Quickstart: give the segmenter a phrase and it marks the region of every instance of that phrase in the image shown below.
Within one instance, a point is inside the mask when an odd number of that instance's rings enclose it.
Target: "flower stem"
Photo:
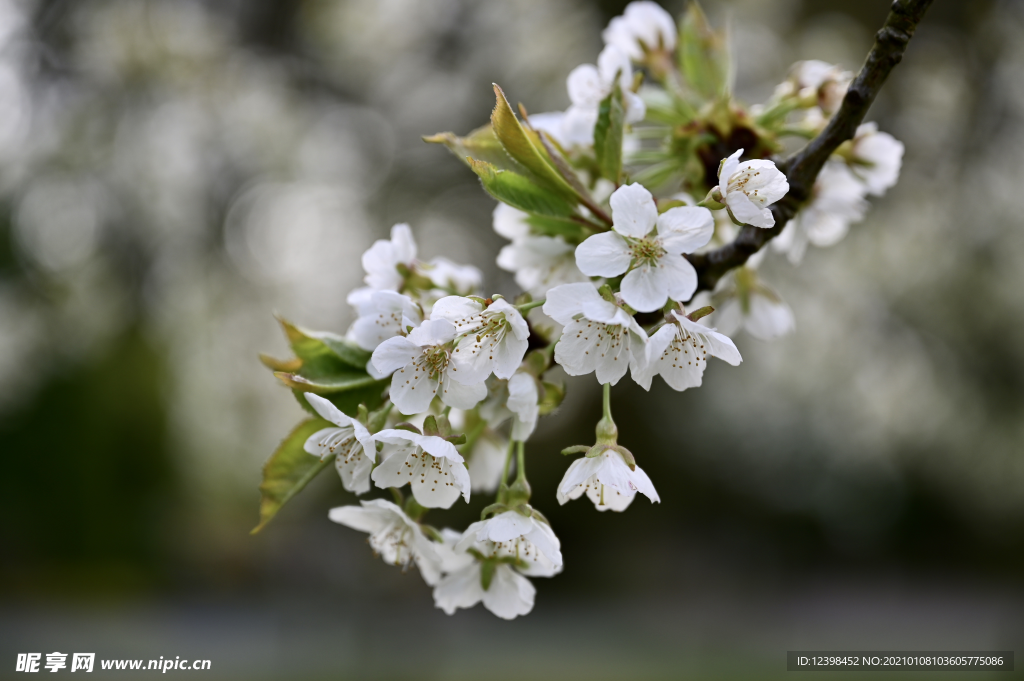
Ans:
[[[546,303],[546,299],[540,299],[542,300],[533,301],[516,306],[516,308],[520,313],[524,313],[535,308],[543,305]]]
[[[507,482],[508,475],[514,447],[515,441],[510,439],[506,455],[503,472],[501,480],[503,482]]]
[[[611,410],[610,392],[611,384],[606,382],[603,386],[603,417],[610,421],[613,421]]]
[[[526,477],[525,470],[525,445],[523,441],[516,441],[517,451],[517,481],[521,480],[525,481]]]

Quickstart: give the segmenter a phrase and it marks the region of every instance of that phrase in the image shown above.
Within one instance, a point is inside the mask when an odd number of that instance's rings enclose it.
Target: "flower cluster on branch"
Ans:
[[[507,620],[531,611],[536,593],[530,577],[551,577],[563,569],[560,542],[547,518],[532,505],[524,454],[539,417],[556,410],[566,392],[557,375],[595,375],[605,394],[593,444],[569,446],[562,453],[584,455],[569,464],[555,495],[560,505],[585,495],[599,511],[625,511],[639,494],[660,502],[654,483],[618,439],[609,390],[626,375],[647,391],[656,375],[677,392],[700,386],[709,357],[737,367],[743,358],[730,336],[742,329],[764,341],[794,330],[793,312],[757,272],[765,251],[717,274],[713,290],[701,290],[710,259],[721,262],[750,229],[775,236],[772,249],[798,264],[809,246],[834,246],[898,177],[904,146],[873,124],[857,122],[849,139],[835,139],[810,179],[801,176],[798,211],[779,220],[779,205],[791,205],[791,164],[776,164],[786,137],[820,140],[849,115],[850,90],[865,79],[817,60],[797,63],[767,102],[747,107],[732,95],[730,52],[725,34],[713,30],[695,2],[678,23],[654,2],[633,2],[602,32],[606,45],[593,64],[579,66],[567,76],[568,110],[530,115],[521,104],[518,117],[498,85],[490,124],[461,137],[445,132],[424,139],[447,146],[477,174],[485,191],[498,200],[492,228],[509,242],[497,257],[498,266],[513,273],[523,292],[514,298],[485,294],[480,270],[440,258],[422,262],[411,228],[401,223],[362,256],[366,285],[347,297],[359,316],[344,336],[283,324],[297,357],[291,360],[263,359],[313,416],[285,440],[265,468],[261,526],[332,459],[345,489],[358,495],[384,489],[393,497],[332,509],[331,520],[369,534],[372,549],[390,564],[418,568],[445,613],[479,604]],[[480,519],[461,532],[426,524],[427,510],[449,508],[475,494],[495,495]]]

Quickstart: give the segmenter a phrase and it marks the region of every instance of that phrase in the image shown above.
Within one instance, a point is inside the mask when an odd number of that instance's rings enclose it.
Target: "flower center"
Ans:
[[[738,191],[744,193],[753,202],[763,207],[767,201],[767,197],[761,189],[749,189],[748,184],[761,174],[761,170],[746,169],[738,173],[734,174],[729,183],[729,191]]]
[[[634,241],[631,245],[630,252],[637,266],[642,265],[655,266],[660,258],[665,254],[665,250],[657,240],[648,238],[645,238]]]
[[[450,360],[449,350],[445,346],[437,345],[425,350],[421,362],[421,367],[431,378],[435,378],[443,373],[446,369]]]

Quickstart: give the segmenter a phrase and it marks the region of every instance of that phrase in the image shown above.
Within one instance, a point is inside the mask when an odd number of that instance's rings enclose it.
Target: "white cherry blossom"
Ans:
[[[469,457],[468,469],[471,481],[471,492],[493,493],[499,486],[507,453],[508,442],[492,430],[499,424],[489,422],[490,428],[481,435],[474,444]]]
[[[392,227],[390,240],[377,240],[362,256],[362,264],[366,273],[365,282],[370,288],[378,290],[400,290],[405,279],[398,268],[402,266],[411,269],[415,263],[417,252],[417,247],[410,228],[408,224],[400,223]]]
[[[335,453],[335,466],[346,490],[358,494],[366,493],[370,487],[370,473],[376,457],[376,449],[373,437],[362,424],[341,412],[335,405],[323,397],[310,393],[305,393],[305,399],[321,417],[333,423],[336,427],[322,429],[311,435],[304,444],[305,451],[322,459]]]
[[[612,277],[626,273],[619,287],[623,300],[635,310],[648,312],[660,309],[669,300],[688,301],[697,287],[697,272],[682,254],[693,252],[708,243],[714,233],[714,218],[707,208],[684,206],[670,209],[659,215],[652,194],[639,183],[619,187],[610,197],[614,230],[590,236],[576,250],[576,261],[580,271],[589,276]]]
[[[812,198],[785,227],[780,235],[771,242],[774,250],[785,253],[793,264],[798,264],[802,259],[809,243],[822,248],[836,244],[844,238],[850,225],[863,219],[869,205],[864,197],[869,187],[856,178],[845,162],[830,160],[823,167],[812,190]]]
[[[678,391],[700,386],[708,356],[717,357],[734,366],[741,364],[742,357],[731,339],[714,329],[693,321],[676,311],[672,311],[667,317],[668,321],[649,338],[647,371],[644,376],[645,387],[649,387],[652,377],[660,374],[668,385]]]
[[[517,441],[525,441],[532,435],[539,417],[539,396],[536,379],[528,373],[518,372],[508,380],[508,390],[509,396],[506,405],[513,415],[511,438]]]
[[[499,234],[513,242],[501,249],[497,259],[498,267],[515,274],[515,281],[524,290],[530,292],[535,298],[544,298],[549,289],[560,284],[589,281],[587,277],[577,269],[574,255],[575,247],[569,244],[560,236],[533,235],[527,222],[528,214],[500,202],[493,212],[493,228]]]
[[[615,45],[607,45],[598,56],[597,65],[585,64],[576,67],[567,77],[567,88],[571,104],[564,113],[558,112],[530,115],[529,122],[534,129],[545,131],[564,146],[592,144],[594,128],[597,121],[600,102],[612,92],[618,75],[625,113],[624,122],[630,124],[643,120],[646,110],[643,100],[632,91],[633,75],[629,56]]]
[[[550,576],[560,571],[563,563],[559,540],[548,523],[531,516],[525,516],[510,509],[485,520],[474,522],[469,526],[456,546],[456,550],[463,551],[486,542],[494,556],[510,556],[522,560],[526,565],[519,570],[525,574],[536,576]]]
[[[775,223],[774,217],[768,207],[782,198],[790,190],[785,176],[772,161],[757,159],[740,163],[739,160],[744,150],[739,149],[722,162],[719,173],[719,190],[731,216],[739,223],[764,228],[772,227]]]
[[[381,343],[373,352],[371,363],[381,375],[392,375],[390,395],[392,401],[404,415],[425,412],[435,394],[447,405],[461,409],[470,409],[486,396],[486,387],[482,381],[469,384],[459,383],[458,368],[452,359],[454,341],[458,335],[456,327],[446,319],[428,320],[411,331],[408,336],[396,336]]]
[[[694,298],[690,307],[697,309],[709,304],[716,311],[698,320],[702,325],[715,327],[719,333],[730,336],[742,329],[759,340],[768,341],[792,332],[795,327],[794,315],[788,304],[772,289],[759,279],[755,271],[749,267],[742,267],[728,273],[720,279],[713,293],[703,292]]]
[[[877,196],[881,196],[898,181],[905,146],[888,133],[878,131],[877,124],[872,122],[859,125],[852,143],[852,169],[855,175],[867,185],[868,193]]]
[[[483,284],[482,272],[476,267],[471,265],[461,265],[443,257],[437,257],[428,262],[422,269],[429,278],[434,286],[449,293],[455,293],[461,295],[468,295],[477,292]]]
[[[599,511],[611,510],[623,511],[630,505],[638,491],[646,496],[653,502],[660,502],[660,498],[647,474],[638,465],[631,470],[623,456],[613,449],[606,449],[596,457],[583,457],[571,463],[558,487],[557,496],[559,502],[562,506],[570,500],[578,498],[585,493]]]
[[[640,0],[628,3],[622,15],[612,19],[602,33],[602,38],[607,45],[613,45],[621,50],[636,62],[643,61],[646,51],[663,50],[670,52],[675,49],[677,28],[670,14],[656,3],[648,0]]]
[[[356,305],[359,316],[349,329],[348,336],[364,349],[372,351],[385,340],[402,334],[408,326],[418,326],[422,321],[422,314],[418,305],[409,297],[391,290],[370,290],[367,295],[356,300]]]
[[[482,602],[488,610],[499,617],[508,620],[531,612],[534,604],[536,589],[528,579],[515,570],[513,566],[505,563],[493,564],[490,582],[486,591],[483,586],[483,563],[470,555],[470,561],[445,575],[436,585],[433,592],[435,606],[451,616],[458,608],[470,608]]]
[[[375,484],[380,488],[400,487],[408,483],[417,502],[427,508],[450,508],[461,494],[467,503],[470,498],[471,490],[470,477],[463,458],[451,443],[438,436],[423,435],[403,429],[385,429],[374,435],[374,440],[386,444],[381,454],[383,461],[373,471],[371,477]]]
[[[516,308],[503,299],[495,300],[487,306],[470,298],[449,296],[435,302],[431,312],[432,319],[449,321],[456,331],[454,350],[451,355],[453,370],[458,372],[457,380],[467,383],[482,383],[490,373],[500,378],[509,379],[520,365],[528,347],[529,329],[525,320]]]
[[[815,98],[818,106],[825,114],[830,115],[839,108],[853,78],[853,74],[836,65],[818,60],[807,60],[796,63],[792,66],[788,80],[783,85],[802,97]]]
[[[441,563],[433,542],[426,537],[418,524],[407,516],[401,508],[392,502],[381,499],[363,500],[361,506],[344,506],[330,509],[329,520],[369,534],[369,545],[386,563],[406,568],[413,562],[417,564],[425,581],[432,586],[438,582]]]
[[[584,375],[595,371],[598,382],[616,384],[629,368],[634,380],[645,371],[647,335],[631,316],[616,304],[606,300],[589,284],[566,284],[551,290],[543,308],[545,313],[564,326],[562,336],[555,348],[555,359],[569,375]]]

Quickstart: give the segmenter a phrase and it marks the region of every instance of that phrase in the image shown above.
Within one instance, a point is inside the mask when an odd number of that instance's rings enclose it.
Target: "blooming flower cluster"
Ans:
[[[564,567],[559,540],[547,518],[532,506],[525,449],[542,416],[556,410],[565,392],[558,376],[595,376],[605,398],[593,444],[570,446],[562,453],[584,455],[569,463],[553,495],[561,505],[585,495],[598,511],[625,511],[639,494],[660,503],[655,484],[619,440],[611,406],[611,387],[627,375],[646,391],[657,376],[677,392],[701,386],[709,357],[737,367],[743,358],[730,336],[741,329],[765,341],[793,331],[793,312],[758,273],[765,250],[703,289],[695,258],[740,233],[777,228],[775,206],[789,195],[788,179],[772,159],[785,135],[818,133],[838,109],[852,77],[837,67],[819,62],[798,63],[766,104],[746,108],[734,99],[720,46],[725,39],[713,33],[695,4],[679,30],[673,18],[653,2],[634,2],[602,32],[606,45],[595,62],[575,68],[567,78],[568,110],[517,117],[499,88],[490,125],[461,138],[447,132],[425,139],[446,144],[478,175],[485,190],[500,201],[493,214],[493,229],[509,241],[496,259],[523,291],[516,297],[483,294],[481,270],[439,258],[421,262],[411,227],[401,223],[362,255],[365,285],[347,296],[357,315],[345,337],[286,326],[296,360],[264,360],[312,414],[266,465],[263,522],[332,459],[345,489],[359,496],[378,488],[392,495],[331,510],[331,520],[369,534],[372,551],[404,570],[415,564],[445,613],[479,604],[507,620],[531,612],[536,594],[530,578],[554,576]],[[833,245],[867,212],[867,196],[881,196],[898,178],[903,146],[868,122],[832,156],[819,175],[812,196],[772,243],[795,263],[813,245]],[[461,532],[426,525],[426,513],[493,494],[480,519]],[[638,94],[641,73],[659,94]],[[729,147],[734,139],[750,140],[744,148]]]

